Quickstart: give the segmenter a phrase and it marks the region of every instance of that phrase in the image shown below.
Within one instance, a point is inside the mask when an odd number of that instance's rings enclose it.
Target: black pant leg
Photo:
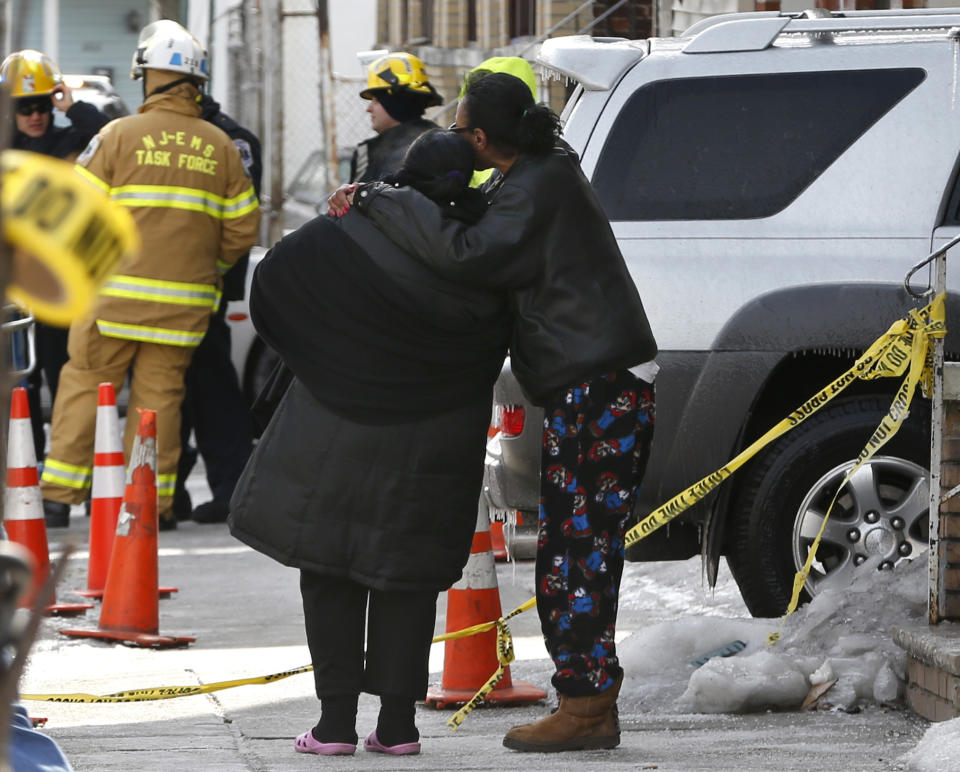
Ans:
[[[197,443],[197,450],[204,460],[209,485],[215,501],[228,503],[252,449],[253,430],[248,406],[240,388],[238,377],[231,360],[230,331],[224,318],[225,304],[211,319],[207,333],[196,351],[187,376],[187,394],[186,401]]]
[[[428,591],[412,592],[393,592],[370,590],[366,669],[364,679],[364,692],[380,695],[402,696],[417,700],[425,698],[429,673],[429,651],[435,628],[437,592]]]
[[[45,434],[41,400],[42,372],[38,366],[20,384],[26,389],[31,421],[31,428],[36,458],[38,462],[44,458],[45,444]]]
[[[59,381],[60,371],[69,358],[67,351],[68,329],[38,323],[36,339],[38,364],[46,381],[51,394],[51,404],[55,399]]]
[[[329,576],[306,570],[301,570],[300,582],[307,639],[313,665],[317,698],[359,694],[363,688],[364,636],[368,589],[348,579]]]
[[[27,379],[28,402],[31,415],[31,424],[36,454],[38,461],[43,460],[45,445],[44,419],[42,409],[41,393],[44,379],[50,392],[51,406],[55,400],[61,369],[68,359],[67,348],[68,329],[56,327],[37,322],[35,328],[36,358],[36,367]]]

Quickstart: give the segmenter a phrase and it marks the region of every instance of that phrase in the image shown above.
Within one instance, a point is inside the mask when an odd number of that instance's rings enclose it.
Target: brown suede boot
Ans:
[[[550,715],[534,723],[514,727],[507,732],[503,741],[504,747],[525,752],[556,752],[589,749],[611,749],[620,744],[620,733],[616,704],[623,677],[622,673],[609,689],[594,696],[578,698],[560,695],[558,709]]]

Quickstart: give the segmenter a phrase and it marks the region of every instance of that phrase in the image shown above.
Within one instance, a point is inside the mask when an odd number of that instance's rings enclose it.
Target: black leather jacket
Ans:
[[[534,402],[541,405],[548,396],[581,380],[653,359],[658,351],[638,293],[598,199],[581,170],[575,152],[560,145],[548,156],[520,156],[504,178],[497,175],[486,186],[490,207],[478,224],[471,226],[444,218],[434,203],[411,188],[394,188],[381,183],[360,187],[354,201],[390,239],[449,279],[480,286],[510,290],[516,314],[510,349],[512,368],[519,382]]]

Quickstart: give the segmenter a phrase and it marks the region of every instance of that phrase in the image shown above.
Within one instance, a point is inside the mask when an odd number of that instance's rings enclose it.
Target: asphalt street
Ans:
[[[43,730],[60,744],[76,770],[204,770],[231,771],[401,769],[458,770],[528,769],[681,770],[902,770],[898,757],[915,745],[928,725],[905,711],[873,708],[854,714],[833,712],[703,715],[621,709],[622,743],[616,750],[546,755],[512,753],[500,744],[508,727],[544,716],[551,704],[478,709],[456,732],[445,725],[452,712],[417,708],[424,752],[419,756],[396,758],[358,751],[355,757],[319,757],[294,753],[293,738],[316,722],[319,713],[310,673],[275,682],[162,701],[116,704],[26,703],[31,716],[49,719]],[[97,609],[81,620],[46,619],[22,683],[23,693],[108,693],[135,688],[202,684],[276,673],[309,663],[303,630],[296,571],[277,564],[231,539],[225,525],[184,524],[177,531],[160,533],[160,583],[179,587],[174,597],[160,601],[160,633],[195,636],[197,642],[183,649],[151,650],[61,637],[57,629],[68,626],[97,626]],[[633,604],[621,614],[620,627],[624,635],[664,616],[662,604],[657,605],[657,583],[699,583],[699,566],[652,563],[641,568],[649,604]],[[548,689],[550,666],[541,646],[534,611],[511,621],[518,658],[511,675]],[[75,515],[69,529],[50,530],[51,553],[70,540],[81,550],[71,560],[58,596],[69,600],[69,589],[85,586],[87,518]],[[533,595],[532,563],[497,564],[503,610],[512,609]],[[362,736],[375,727],[378,702],[366,694],[361,699],[357,727]],[[440,683],[443,646],[435,645],[431,660],[432,682]],[[444,614],[441,607],[436,632],[443,632]]]

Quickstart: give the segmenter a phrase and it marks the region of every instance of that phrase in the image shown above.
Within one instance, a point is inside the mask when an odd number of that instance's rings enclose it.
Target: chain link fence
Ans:
[[[374,135],[370,125],[370,118],[366,111],[368,103],[358,95],[365,88],[367,82],[365,78],[334,75],[334,97],[338,155],[341,163],[337,177],[339,182],[349,182],[349,160],[353,150],[359,142]]]
[[[285,183],[289,183],[311,153],[324,150],[325,144],[320,105],[321,74],[319,51],[319,28],[316,13],[316,3],[309,0],[283,0],[282,46],[283,122],[283,176]]]

